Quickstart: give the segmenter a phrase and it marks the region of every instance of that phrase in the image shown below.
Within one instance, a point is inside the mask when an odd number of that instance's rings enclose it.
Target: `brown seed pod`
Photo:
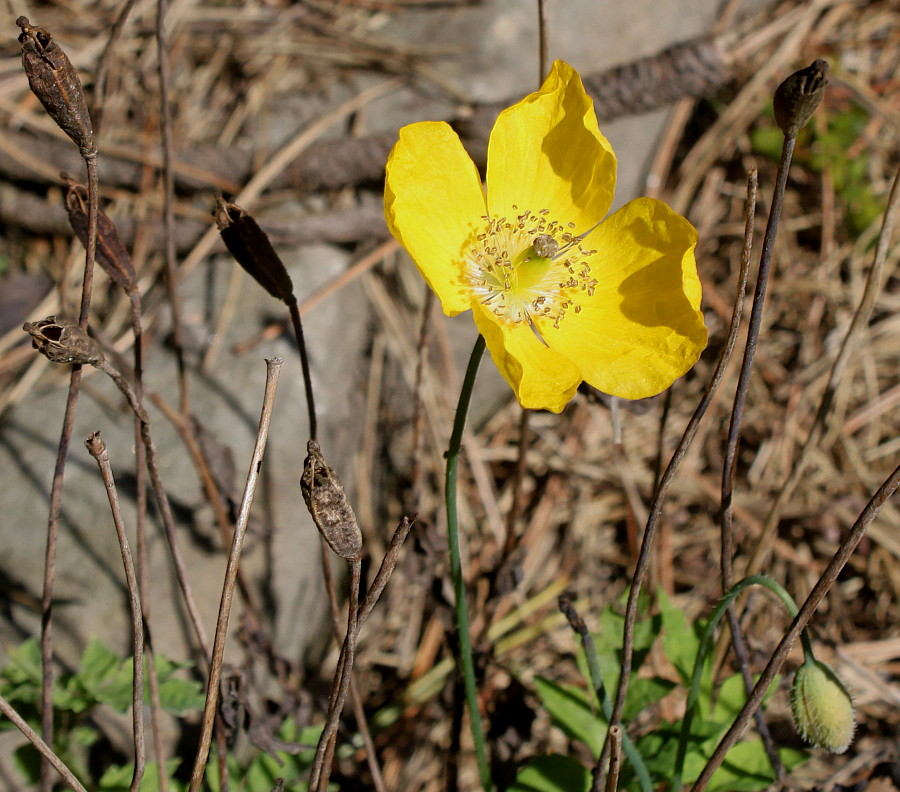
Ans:
[[[82,86],[75,70],[65,53],[46,29],[31,25],[27,17],[21,16],[15,22],[23,30],[18,39],[22,46],[23,64],[31,89],[54,120],[79,147],[83,157],[94,153],[92,125]]]
[[[97,341],[89,336],[74,320],[52,316],[34,323],[25,322],[22,328],[32,336],[32,346],[52,362],[65,364],[69,363],[89,365],[95,365],[104,359],[104,355]]]
[[[126,248],[119,235],[116,226],[103,210],[99,209],[97,219],[97,234],[96,261],[113,281],[127,291],[134,291],[137,287],[136,274]],[[87,248],[89,218],[88,213],[88,195],[86,187],[68,177],[64,177],[69,187],[66,196],[66,205],[71,227],[83,245]]]
[[[215,216],[220,234],[226,246],[240,266],[258,282],[271,296],[288,303],[294,299],[292,281],[283,263],[275,251],[267,235],[250,215],[237,205],[225,201],[221,196],[217,196]]]
[[[338,476],[326,463],[317,442],[311,439],[307,445],[308,451],[301,480],[301,489],[305,503],[318,529],[332,550],[338,555],[348,561],[359,560],[362,550],[362,536],[356,520],[354,511],[350,505]]]
[[[773,106],[776,122],[786,136],[795,137],[801,128],[805,126],[823,99],[825,88],[828,83],[828,63],[822,59],[818,59],[809,66],[792,74],[781,83],[776,90],[773,99]]]

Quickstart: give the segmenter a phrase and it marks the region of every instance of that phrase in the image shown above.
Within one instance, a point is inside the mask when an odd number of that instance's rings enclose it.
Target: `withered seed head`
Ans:
[[[285,302],[289,302],[294,299],[292,281],[284,265],[275,251],[268,237],[252,217],[240,207],[232,203],[226,202],[222,196],[217,196],[215,216],[220,235],[229,251],[242,268],[256,280],[270,295]]]
[[[83,156],[94,153],[92,125],[82,86],[75,70],[65,53],[46,29],[30,25],[27,17],[21,16],[15,22],[23,30],[18,39],[22,46],[23,64],[31,89],[54,120],[79,147]]]
[[[74,320],[52,316],[34,323],[25,322],[22,328],[32,336],[32,346],[52,362],[94,365],[103,360],[104,356],[98,342],[89,336]]]
[[[103,210],[99,209],[97,219],[97,231],[96,260],[113,282],[129,292],[137,289],[137,280],[135,271],[126,248],[119,235],[115,225]],[[86,187],[62,174],[68,185],[66,196],[66,205],[71,227],[84,246],[87,247],[89,222],[88,209],[88,195]]]
[[[349,561],[359,560],[362,550],[362,536],[355,517],[338,476],[326,463],[317,442],[310,439],[307,446],[308,451],[301,480],[301,489],[305,503],[318,529],[332,550],[341,557]]]
[[[786,137],[796,137],[797,133],[805,126],[823,99],[825,87],[828,83],[828,63],[822,59],[818,59],[809,66],[792,74],[781,83],[776,90],[773,99],[773,107],[776,121]]]

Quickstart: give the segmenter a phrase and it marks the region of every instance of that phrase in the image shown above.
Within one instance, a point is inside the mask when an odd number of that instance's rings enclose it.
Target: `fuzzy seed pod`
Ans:
[[[804,740],[831,753],[840,754],[846,751],[852,741],[855,728],[855,715],[850,695],[839,678],[829,666],[817,660],[808,660],[796,672],[791,691],[791,705],[795,726]]]
[[[228,250],[244,270],[249,274],[272,296],[285,302],[289,302],[294,299],[292,281],[284,265],[275,251],[267,235],[250,215],[236,204],[226,202],[220,195],[217,199],[215,217],[220,234]]]
[[[119,235],[115,225],[105,212],[100,208],[97,218],[96,260],[113,282],[129,292],[137,290],[137,280],[135,271],[126,248]],[[71,227],[83,245],[87,248],[89,222],[88,209],[88,196],[86,187],[65,176],[69,188],[66,194],[66,205]]]
[[[362,537],[353,510],[350,505],[337,474],[326,464],[318,442],[311,440],[308,443],[308,454],[301,479],[301,490],[308,509],[318,529],[332,550],[339,556],[349,561],[359,560],[362,550]]]
[[[828,63],[822,59],[817,59],[808,67],[792,74],[781,83],[776,90],[773,100],[774,113],[777,124],[787,137],[795,137],[801,128],[805,126],[823,99],[825,88],[828,83]]]
[[[82,86],[75,70],[65,53],[46,29],[31,25],[27,17],[21,16],[15,22],[23,30],[18,39],[22,46],[23,64],[31,89],[54,120],[79,147],[83,157],[94,152],[92,125]]]
[[[97,341],[89,336],[75,321],[54,316],[33,323],[26,322],[22,328],[32,336],[32,346],[52,362],[65,364],[70,363],[88,365],[95,365],[104,359],[104,355]]]

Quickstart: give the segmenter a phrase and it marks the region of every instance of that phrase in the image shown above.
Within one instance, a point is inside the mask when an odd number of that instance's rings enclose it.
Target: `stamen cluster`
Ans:
[[[573,234],[574,224],[565,226],[549,218],[549,210],[544,209],[536,213],[526,210],[513,219],[483,217],[486,227],[469,251],[465,266],[465,277],[478,297],[499,319],[513,324],[526,323],[534,327],[535,319],[549,320],[556,329],[570,308],[577,314],[581,311],[580,295],[592,296],[597,284],[587,260],[597,251],[582,249],[582,238]],[[551,240],[558,244],[558,251],[551,257],[543,257],[539,253],[554,249]]]

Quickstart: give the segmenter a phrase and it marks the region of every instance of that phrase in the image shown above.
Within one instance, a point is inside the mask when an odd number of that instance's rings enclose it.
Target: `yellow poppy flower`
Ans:
[[[385,213],[390,231],[407,250],[449,317],[470,309],[492,357],[523,407],[561,412],[582,380],[606,393],[632,400],[656,395],[691,368],[706,345],[706,331],[700,310],[701,290],[694,257],[697,233],[690,223],[659,201],[637,198],[598,224],[609,210],[615,189],[616,158],[609,143],[600,132],[592,105],[575,70],[557,60],[542,88],[500,114],[489,138],[486,191],[477,170],[454,131],[444,122],[420,122],[403,128],[386,166]]]

